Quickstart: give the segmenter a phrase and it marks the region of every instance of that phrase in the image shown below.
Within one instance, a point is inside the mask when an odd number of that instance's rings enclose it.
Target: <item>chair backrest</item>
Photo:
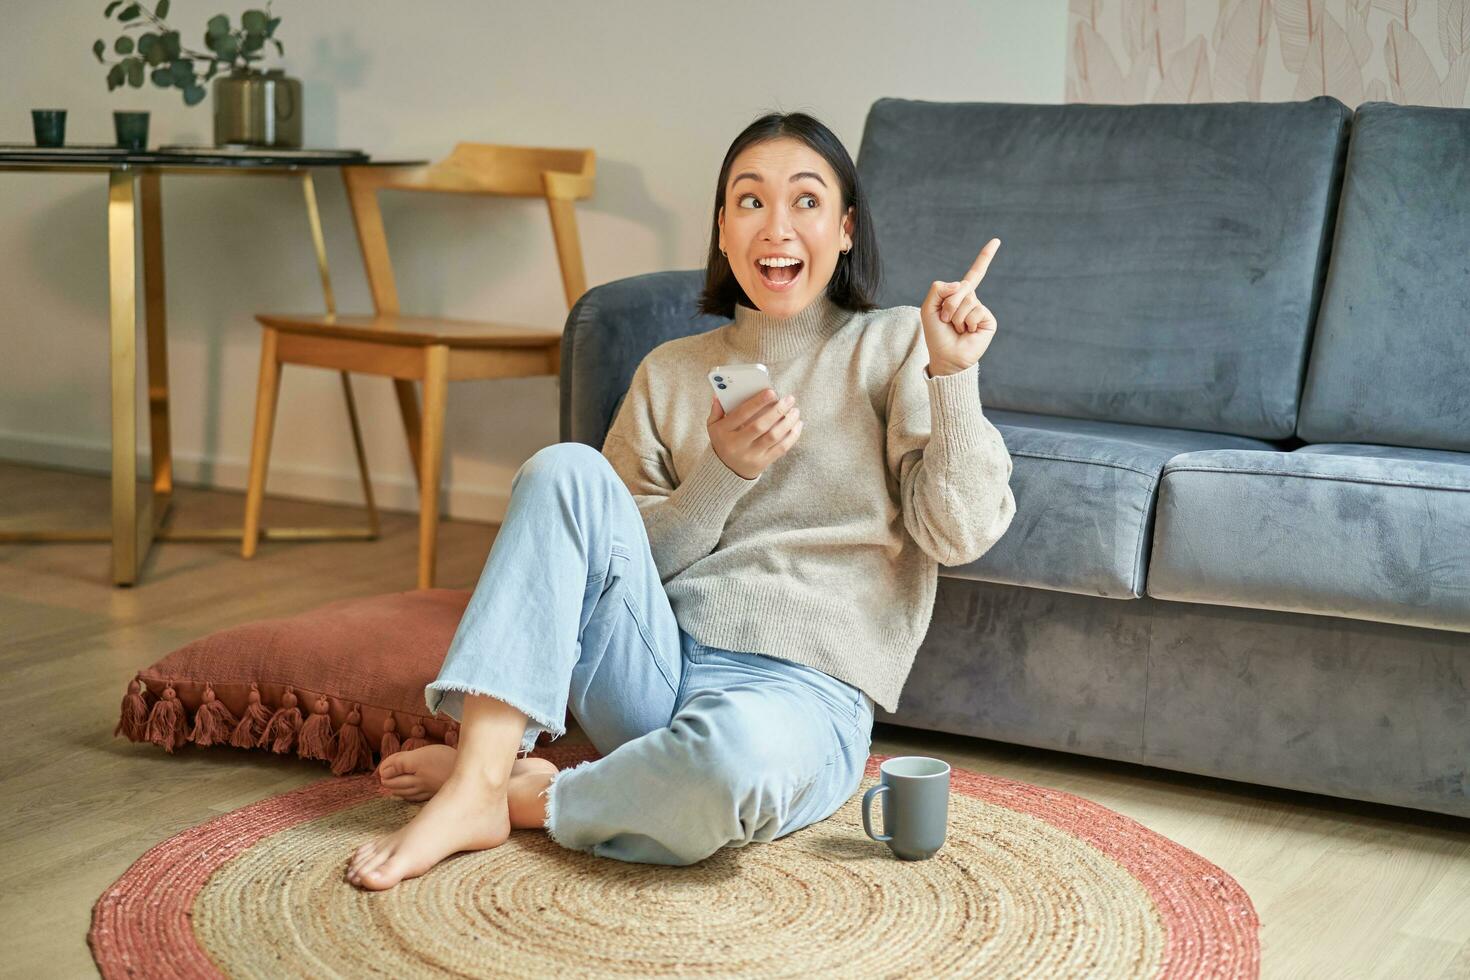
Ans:
[[[868,114],[857,164],[869,200],[884,267],[878,303],[887,306],[921,303],[932,280],[958,278],[991,236],[1004,242],[979,292],[1001,325],[978,374],[982,400],[990,407],[1111,421],[1199,429],[1270,439],[1292,436],[1313,316],[1322,278],[1351,110],[1333,98],[1298,102],[1130,105],[958,103],[879,99]]]
[[[1309,363],[1298,434],[1308,442],[1357,442],[1470,452],[1470,178],[1470,109],[1427,107],[1375,102],[1358,106],[1348,153],[1336,239]]]
[[[587,290],[573,202],[591,196],[595,178],[595,155],[592,149],[538,147],[460,142],[446,158],[431,164],[411,167],[344,166],[343,175],[375,309],[381,315],[401,312],[378,199],[379,190],[394,190],[546,198],[568,308]]]

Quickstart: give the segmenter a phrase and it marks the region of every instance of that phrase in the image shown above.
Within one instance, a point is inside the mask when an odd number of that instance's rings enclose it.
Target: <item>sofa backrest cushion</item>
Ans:
[[[623,278],[588,289],[575,303],[565,323],[560,351],[559,441],[579,441],[600,449],[638,365],[651,350],[667,340],[710,330],[730,321],[726,318],[698,313],[698,300],[706,278],[704,269],[663,271]]]
[[[1298,434],[1309,442],[1364,442],[1470,452],[1470,109],[1405,106],[1379,102],[1360,105],[1353,124],[1332,258],[1310,357]]]
[[[999,330],[980,368],[981,401],[996,408],[1275,438],[1293,434],[1310,328],[1318,297],[1350,113],[1336,98],[1320,97],[1304,102],[1133,105],[958,103],[881,99],[870,107],[856,165],[870,201],[883,264],[882,306],[921,303],[933,279],[958,279],[991,236],[1003,243],[978,293],[998,317]]]

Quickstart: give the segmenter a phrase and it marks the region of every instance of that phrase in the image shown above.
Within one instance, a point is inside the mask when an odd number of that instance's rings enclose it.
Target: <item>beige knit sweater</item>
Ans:
[[[931,379],[919,311],[913,305],[852,314],[822,296],[786,320],[740,305],[731,324],[660,344],[640,362],[602,449],[641,510],[660,576],[679,624],[700,644],[779,658],[814,667],[860,689],[892,713],[932,616],[939,564],[960,565],[980,557],[1006,531],[1014,515],[1010,457],[999,432],[981,413],[977,366]],[[795,394],[804,425],[796,444],[752,481],[727,468],[710,443],[706,426],[712,394],[705,374],[718,363],[761,362],[768,367],[778,395]]]

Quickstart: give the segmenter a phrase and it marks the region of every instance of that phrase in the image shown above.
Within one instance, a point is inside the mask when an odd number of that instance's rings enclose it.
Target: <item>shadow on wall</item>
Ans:
[[[334,147],[340,145],[339,98],[340,91],[360,88],[367,75],[372,58],[358,44],[352,32],[342,31],[330,37],[318,37],[312,47],[310,66],[301,73],[304,103],[306,107],[304,140],[309,146]]]

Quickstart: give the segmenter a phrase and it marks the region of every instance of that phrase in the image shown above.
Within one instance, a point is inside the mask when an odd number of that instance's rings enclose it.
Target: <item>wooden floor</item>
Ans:
[[[120,589],[110,585],[109,547],[101,544],[0,545],[0,707],[6,750],[0,761],[0,921],[7,927],[0,972],[7,976],[70,977],[96,975],[85,938],[96,897],[150,846],[192,825],[273,794],[324,778],[322,764],[261,753],[186,751],[176,756],[111,735],[127,679],[134,671],[198,635],[255,618],[296,613],[333,599],[413,588],[416,550],[416,516],[389,513],[379,542],[264,543],[253,561],[240,560],[237,543],[164,542],[154,548],[139,586]],[[1144,767],[880,724],[874,732],[874,752],[937,754],[957,765],[1076,793],[1121,812],[1217,863],[1245,887],[1262,921],[1264,977],[1470,977],[1470,821],[1179,774]],[[0,463],[0,528],[24,522],[86,526],[109,514],[107,478]],[[495,526],[445,521],[440,532],[439,585],[472,588],[494,537]],[[179,528],[241,523],[243,494],[179,488],[174,523]],[[347,524],[361,519],[359,510],[271,498],[266,503],[265,524]]]

